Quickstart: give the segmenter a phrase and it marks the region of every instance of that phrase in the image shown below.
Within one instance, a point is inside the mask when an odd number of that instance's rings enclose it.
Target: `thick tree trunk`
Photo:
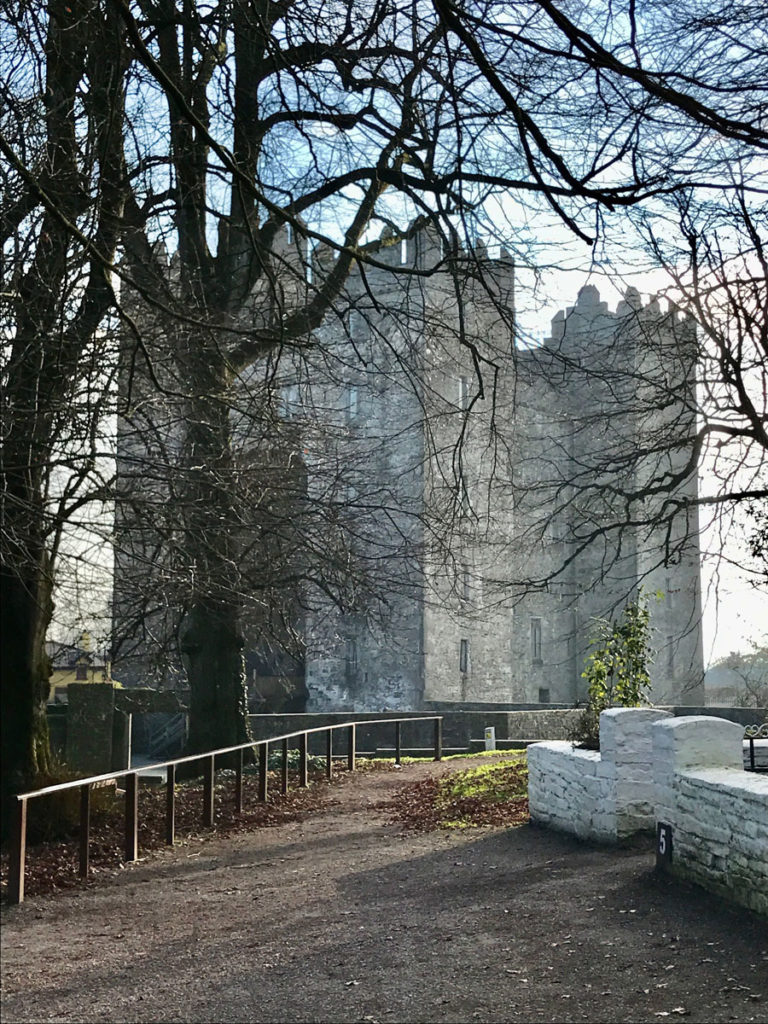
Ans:
[[[36,560],[26,560],[22,572],[5,564],[2,569],[2,585],[3,599],[0,605],[0,620],[2,627],[1,663],[2,670],[0,734],[2,767],[2,801],[4,810],[9,796],[34,785],[39,776],[50,770],[50,754],[46,707],[49,691],[50,663],[45,650],[45,635],[52,615],[51,580],[44,549],[40,546]],[[3,813],[3,820],[7,825],[8,815]]]
[[[228,397],[231,382],[221,355],[191,344],[187,349],[193,397],[187,402],[185,447],[182,470],[186,484],[184,498],[184,560],[193,582],[180,638],[191,691],[190,724],[187,753],[194,753],[245,743],[249,738],[241,617],[240,540],[241,519],[238,515]]]
[[[225,601],[201,600],[190,612],[182,638],[182,648],[187,664],[187,675],[191,690],[190,727],[187,753],[195,753],[245,743],[249,739],[242,635],[237,627],[239,609],[234,605],[226,606]]]
[[[62,442],[66,447],[67,424],[83,412],[70,406],[73,381],[78,389],[79,358],[98,327],[112,295],[104,267],[96,260],[85,283],[86,254],[73,255],[70,222],[79,224],[88,205],[99,214],[95,226],[95,247],[107,263],[114,252],[124,189],[121,133],[123,45],[118,15],[85,0],[50,0],[46,7],[44,124],[45,142],[43,173],[46,202],[30,260],[26,253],[14,274],[14,324],[9,358],[4,369],[2,477],[2,687],[2,799],[35,783],[37,777],[51,768],[46,712],[51,668],[44,647],[52,615],[54,529],[44,507]],[[92,130],[85,148],[97,153],[100,172],[98,201],[82,176],[82,116],[81,103],[91,114]],[[80,85],[89,61],[89,88],[85,97]],[[31,207],[39,204],[40,196],[30,192]]]

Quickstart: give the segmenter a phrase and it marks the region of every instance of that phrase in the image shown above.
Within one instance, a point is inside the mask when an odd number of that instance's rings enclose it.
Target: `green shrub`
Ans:
[[[282,769],[283,758],[282,751],[275,750],[270,752],[268,756],[268,768],[273,771],[277,771]],[[301,755],[299,749],[288,749],[288,769],[294,771],[298,771],[300,765]],[[309,770],[320,770],[325,768],[326,760],[324,756],[308,754],[307,762]]]
[[[501,802],[527,795],[527,761],[523,752],[513,757],[509,757],[500,763],[484,765],[449,775],[440,780],[438,806],[442,809],[459,799],[478,798],[489,803]]]
[[[612,707],[634,707],[647,705],[651,682],[648,670],[648,662],[651,654],[649,612],[642,600],[642,591],[637,600],[627,604],[620,618],[612,621],[597,619],[590,643],[590,650],[582,677],[588,681],[588,703],[568,736],[571,740],[588,749],[599,749],[599,718],[602,711]]]

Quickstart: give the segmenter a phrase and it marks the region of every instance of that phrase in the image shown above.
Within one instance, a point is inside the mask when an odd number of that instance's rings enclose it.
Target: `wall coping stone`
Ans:
[[[752,772],[746,772],[743,767],[735,768],[701,768],[685,770],[685,777],[694,779],[719,790],[725,788],[733,792],[751,791],[757,794],[768,794],[768,777]]]
[[[725,719],[707,716],[684,716],[661,721],[653,726],[653,755],[655,778],[661,783],[670,772],[681,773],[691,769],[706,769],[712,767],[743,770],[743,726]]]

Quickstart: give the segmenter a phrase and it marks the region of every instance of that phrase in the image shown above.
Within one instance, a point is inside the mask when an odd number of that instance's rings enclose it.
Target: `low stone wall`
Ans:
[[[113,770],[113,735],[115,700],[115,687],[109,683],[101,684],[73,683],[68,686],[68,706],[66,736],[66,760],[69,765],[84,776],[95,775]]]
[[[471,740],[483,739],[486,727],[494,727],[497,740],[566,740],[581,713],[579,709],[542,705],[489,705],[482,707],[476,703],[468,706],[445,702],[429,702],[424,710],[411,712],[391,711],[296,713],[256,714],[249,717],[254,738],[261,739],[280,734],[350,720],[361,722],[373,718],[415,717],[427,714],[443,715],[443,741],[445,747],[468,750]],[[361,750],[369,751],[393,746],[393,728],[381,726],[358,730],[358,745]],[[403,745],[410,747],[428,747],[432,742],[432,725],[428,723],[415,723],[403,729]],[[724,717],[747,724],[763,720],[755,709],[716,709]],[[680,707],[656,708],[677,715],[691,713],[691,709]],[[314,741],[318,753],[322,751],[323,738]]]
[[[581,713],[580,709],[548,707],[540,705],[516,710],[500,709],[492,705],[485,709],[470,710],[434,703],[424,710],[411,712],[393,711],[253,714],[249,716],[253,737],[258,739],[344,721],[362,722],[376,718],[416,717],[427,714],[441,714],[443,718],[443,742],[445,747],[469,749],[470,741],[483,738],[486,727],[494,727],[497,740],[566,740]],[[394,727],[376,726],[368,728],[358,728],[358,749],[372,752],[379,748],[390,747],[394,744]],[[429,723],[415,723],[403,728],[403,745],[409,747],[428,747],[432,744],[433,726]],[[726,709],[747,721],[755,721],[755,712],[742,709]],[[324,738],[311,741],[311,748],[320,754],[324,749]],[[662,711],[678,715],[684,708],[653,709],[656,714]]]
[[[379,718],[417,717],[434,713],[443,716],[443,743],[445,747],[469,749],[470,740],[483,738],[486,727],[494,726],[497,739],[523,740],[528,739],[565,739],[580,713],[574,709],[541,709],[520,711],[469,711],[353,712],[287,714],[262,714],[248,715],[253,739],[263,739],[282,734],[347,721],[363,722]],[[357,731],[358,750],[373,751],[379,748],[392,747],[394,743],[394,727],[384,725],[365,727],[361,725]],[[433,725],[429,722],[417,722],[403,726],[403,747],[430,747],[433,742]],[[309,745],[319,753],[324,750],[324,739],[320,736]]]
[[[678,705],[666,707],[677,717],[686,717],[697,716],[721,718],[740,724],[744,727],[768,721],[768,708],[756,708],[712,705],[702,706],[686,706]]]
[[[743,771],[743,726],[711,717],[697,716],[661,722],[653,729],[653,765],[656,795],[656,818],[671,827],[671,856],[663,864],[674,874],[690,879],[759,912],[768,914],[768,777]]]
[[[670,717],[669,712],[644,708],[616,709],[603,712],[600,717],[600,751],[582,750],[568,741],[538,743],[528,747],[529,789],[529,805],[532,820],[587,839],[614,843],[638,831],[653,830],[655,822],[652,766],[652,727],[655,722]]]
[[[133,713],[176,713],[186,710],[173,691],[157,691],[147,688],[124,689],[112,683],[70,683],[67,688],[66,723],[58,729],[65,742],[64,754],[67,764],[83,776],[94,775],[128,768],[131,760]]]
[[[419,717],[429,712],[344,712],[331,713],[257,714],[248,716],[251,733],[254,739],[267,739],[274,736],[348,722],[359,723],[356,732],[356,746],[358,751],[374,752],[381,747],[393,747],[395,740],[395,726],[385,724],[366,726],[366,721],[373,719],[390,719]],[[411,724],[404,724],[402,730],[402,747],[416,747],[431,748],[434,741],[434,725],[430,722],[415,722]],[[321,754],[325,753],[325,733],[309,738],[308,747],[311,753]],[[334,738],[334,748],[338,754],[346,752],[346,735],[339,731]],[[450,745],[444,734],[444,746]]]

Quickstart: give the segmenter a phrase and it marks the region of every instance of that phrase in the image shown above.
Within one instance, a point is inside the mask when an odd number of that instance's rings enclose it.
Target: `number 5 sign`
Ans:
[[[662,868],[670,864],[672,860],[672,826],[666,823],[658,822],[657,827],[656,862],[658,868]]]

